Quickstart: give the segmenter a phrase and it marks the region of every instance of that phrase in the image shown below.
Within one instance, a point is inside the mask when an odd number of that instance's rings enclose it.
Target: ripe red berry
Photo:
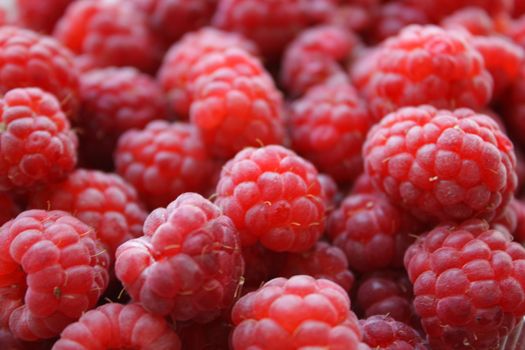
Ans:
[[[400,1],[401,2],[392,2],[386,3],[380,6],[377,14],[373,21],[371,35],[374,41],[379,42],[397,34],[405,27],[412,24],[421,24],[421,25],[429,23],[429,20],[425,13],[419,8]]]
[[[18,20],[26,27],[38,32],[51,33],[56,23],[63,14],[67,7],[75,0],[48,0],[44,1],[38,0],[16,0],[16,7],[18,11]]]
[[[398,349],[411,350],[426,350],[427,348],[417,331],[408,325],[387,316],[373,316],[360,321],[363,333],[363,342],[370,346],[373,350],[394,350]]]
[[[504,96],[502,96],[502,106],[505,120],[509,127],[509,132],[511,136],[513,136],[515,141],[522,146],[525,145],[525,68],[521,67],[519,71],[519,75],[511,85]]]
[[[243,277],[244,278],[243,285],[243,291],[252,291],[257,289],[264,283],[278,276],[277,273],[282,264],[285,259],[286,255],[285,253],[279,253],[269,250],[258,243],[254,245],[242,247],[242,253],[245,264],[245,271]]]
[[[441,26],[446,29],[461,30],[465,30],[474,35],[482,36],[496,34],[496,29],[495,22],[484,9],[477,7],[464,7],[444,18],[441,22]]]

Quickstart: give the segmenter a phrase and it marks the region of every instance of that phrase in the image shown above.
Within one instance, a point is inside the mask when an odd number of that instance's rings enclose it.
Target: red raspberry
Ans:
[[[237,301],[232,311],[232,318],[235,328],[232,337],[233,350],[259,349],[264,350],[278,350],[306,348],[323,348],[353,350],[363,350],[369,348],[360,344],[362,337],[357,318],[350,309],[350,301],[346,292],[336,283],[323,279],[315,279],[309,276],[299,275],[289,279],[277,278],[270,281],[256,291],[248,294]]]
[[[286,256],[285,253],[280,253],[274,252],[263,247],[260,243],[250,246],[242,247],[242,253],[245,264],[245,271],[243,277],[244,278],[243,285],[243,292],[247,290],[251,291],[259,288],[264,283],[276,277],[279,268],[281,267]]]
[[[7,350],[50,350],[53,344],[53,342],[49,340],[34,342],[36,341],[27,342],[21,341],[15,338],[13,334],[9,331],[5,329],[0,329],[0,348]]]
[[[502,98],[501,102],[506,123],[508,123],[510,135],[514,136],[514,140],[522,146],[525,145],[525,66],[521,66],[519,71],[519,75],[511,85]]]
[[[0,68],[0,93],[4,94],[11,89],[22,87],[38,87],[50,93],[54,94],[59,101],[65,113],[70,117],[74,116],[78,108],[78,72],[75,65],[72,53],[58,42],[50,37],[42,36],[34,32],[20,28],[4,26],[0,28],[0,60],[2,64]]]
[[[394,350],[398,349],[411,350],[426,350],[427,348],[417,331],[408,325],[387,316],[378,316],[380,315],[370,317],[365,320],[361,320],[360,323],[363,333],[363,342],[370,346],[373,350]]]
[[[339,63],[349,57],[352,50],[356,45],[358,40],[353,34],[337,26],[319,26],[303,31],[289,46],[284,55],[280,74],[282,82],[292,96],[300,96],[307,92],[307,90],[316,85],[322,84],[331,78],[338,77],[345,74]]]
[[[460,107],[467,107],[475,109],[481,109],[491,100],[493,88],[493,81],[484,64],[483,57],[470,43],[466,33],[447,31],[435,26],[425,26],[411,25],[402,30],[398,35],[387,40],[379,50],[375,67],[366,73],[370,74],[364,93],[368,99],[372,113],[379,119],[400,107],[427,104],[440,108],[450,109]]]
[[[444,18],[441,22],[441,26],[446,29],[455,30],[465,30],[474,35],[478,35],[482,36],[495,34],[496,32],[495,22],[484,9],[477,7],[465,7]]]
[[[233,327],[230,323],[220,318],[209,323],[203,324],[196,322],[190,322],[181,325],[177,323],[177,333],[181,339],[182,349],[203,350],[225,350],[230,349],[229,344],[229,336]]]
[[[228,49],[237,47],[255,55],[257,50],[254,44],[237,34],[220,31],[212,28],[204,28],[196,32],[186,34],[181,40],[172,46],[165,56],[158,74],[158,79],[160,84],[166,93],[170,103],[170,108],[181,118],[186,120],[189,116],[189,112],[193,97],[193,83],[190,78],[192,68],[204,57],[209,54],[215,52],[222,52]]]
[[[166,115],[166,103],[164,95],[161,89],[151,77],[130,67],[121,68],[112,67],[92,70],[82,75],[80,87],[81,111],[79,119],[81,152],[90,164],[111,166],[113,153],[119,136],[127,130],[135,128],[143,128],[151,121],[157,119],[164,119]]]
[[[389,115],[370,131],[363,149],[366,171],[376,186],[385,192],[394,203],[398,203],[417,216],[444,221],[451,220],[458,221],[474,217],[484,218],[489,220],[500,214],[510,200],[516,187],[517,179],[515,171],[516,161],[511,142],[500,129],[495,121],[485,115],[476,113],[468,109],[460,109],[453,111],[437,110],[429,105],[415,108],[410,107],[401,109]]]
[[[11,189],[26,190],[31,187],[35,187],[60,180],[73,170],[77,159],[76,150],[78,143],[77,137],[71,129],[67,118],[60,108],[60,104],[54,96],[36,88],[21,88],[8,91],[0,101],[0,120],[2,132],[0,132],[0,189],[5,191]]]
[[[351,193],[352,194],[370,194],[379,193],[373,185],[372,180],[368,174],[364,173],[362,173],[355,181],[352,188]]]
[[[382,194],[374,193],[372,194],[363,194],[351,195],[345,198],[340,207],[331,214],[327,226],[327,233],[333,241],[334,245],[342,249],[346,254],[350,268],[357,271],[364,272],[390,267],[402,266],[403,255],[406,249],[414,240],[408,233],[416,234],[419,230],[418,224],[411,218],[388,201]]]
[[[195,193],[185,193],[179,197],[166,208],[158,208],[149,215],[144,225],[145,236],[125,242],[117,249],[115,271],[117,276],[133,299],[141,304],[149,311],[163,315],[170,315],[175,320],[191,320],[207,321],[214,318],[232,303],[244,268],[243,260],[240,250],[238,233],[230,219],[221,213],[220,209],[212,203]]]
[[[109,255],[99,246],[93,229],[65,212],[57,211],[30,210],[22,213],[1,227],[0,232],[0,267],[3,272],[0,278],[1,293],[0,306],[0,326],[9,328],[18,339],[33,340],[51,338],[59,335],[63,328],[80,317],[82,313],[94,306],[106,288],[108,281],[108,273]]]
[[[49,186],[42,190],[31,194],[29,201],[29,207],[42,209],[67,211],[96,230],[98,239],[108,247],[112,257],[116,249],[120,244],[134,237],[140,236],[142,232],[142,225],[147,215],[138,199],[134,188],[117,175],[93,170],[87,170],[79,169],[74,172],[63,182]]]
[[[349,71],[351,80],[354,85],[360,92],[364,92],[372,77],[378,63],[378,59],[381,57],[382,53],[380,49],[380,45],[372,47],[364,48],[357,50],[355,58],[353,62],[349,67]]]
[[[513,11],[512,13],[514,17],[518,17],[523,15],[524,13],[525,15],[525,1],[521,0],[513,0]]]
[[[310,250],[302,253],[291,253],[287,254],[276,275],[289,278],[295,275],[309,275],[317,279],[322,278],[333,281],[347,291],[350,291],[354,282],[354,275],[348,268],[348,263],[345,254],[342,250],[335,246],[330,245],[329,243],[320,241]]]
[[[337,185],[334,179],[328,175],[324,174],[319,174],[318,177],[322,190],[323,196],[325,200],[325,206],[327,211],[331,211],[334,207],[340,200],[341,194]]]
[[[85,0],[76,0],[68,7],[64,15],[57,24],[54,31],[54,36],[77,54],[88,56],[96,67],[117,66],[132,66],[144,71],[151,72],[155,70],[160,60],[160,53],[159,46],[153,34],[149,29],[146,16],[127,1],[101,0],[97,1]]]
[[[304,252],[312,247],[324,231],[325,211],[322,190],[315,167],[292,151],[281,146],[268,146],[260,148],[247,148],[239,153],[224,166],[217,187],[217,204],[232,220],[240,232],[241,240],[244,246],[254,245],[258,240],[264,246],[274,251]]]
[[[372,119],[369,114],[366,104],[361,100],[353,86],[346,82],[322,84],[313,88],[302,98],[293,103],[289,119],[290,130],[293,149],[310,161],[321,171],[331,175],[335,180],[343,183],[352,181],[363,171],[363,161],[361,155],[361,149],[368,131],[372,124]]]
[[[437,21],[458,10],[464,7],[476,7],[481,8],[487,11],[487,13],[494,14],[499,14],[509,12],[512,8],[511,0],[442,0],[438,1],[432,0],[403,0],[407,3],[424,11],[431,20]]]
[[[429,20],[424,12],[419,8],[400,2],[391,2],[382,5],[379,9],[376,20],[374,20],[373,27],[371,31],[371,35],[375,42],[379,42],[397,34],[406,26],[412,24],[425,24],[429,23]]]
[[[20,209],[18,205],[15,201],[12,196],[7,193],[0,193],[0,225],[2,225],[15,217],[20,213]]]
[[[120,349],[136,349],[177,350],[181,349],[179,338],[175,332],[162,317],[150,314],[139,305],[135,304],[123,305],[115,303],[110,303],[101,306],[84,314],[77,322],[70,325],[63,331],[60,338],[53,346],[53,350],[69,350]]]
[[[513,235],[515,240],[521,243],[525,243],[525,201],[515,198],[514,197],[507,207],[503,215],[491,224],[492,228],[499,230],[506,230]]]
[[[486,221],[472,220],[457,226],[441,225],[420,238],[415,244],[408,249],[405,258],[405,265],[411,281],[414,285],[414,306],[419,315],[432,347],[438,349],[496,349],[502,337],[508,334],[525,313],[525,250],[520,244],[510,242],[510,235],[504,231],[490,230]]]
[[[115,154],[115,162],[117,171],[120,175],[134,186],[144,203],[151,209],[166,205],[180,194],[190,191],[200,192],[207,189],[209,172],[213,165],[195,128],[191,124],[177,122],[170,124],[164,121],[153,121],[143,130],[131,130],[123,134],[120,139]]]
[[[192,71],[195,77],[194,101],[191,107],[190,120],[199,130],[210,152],[218,158],[229,159],[245,147],[272,144],[282,144],[284,140],[284,118],[283,103],[281,94],[258,60],[244,51],[237,49],[231,49],[224,52],[210,53],[199,61]]]
[[[69,4],[75,0],[16,0],[19,20],[24,26],[32,29],[38,32],[51,33],[58,19],[62,16]]]
[[[517,218],[516,224],[516,228],[513,233],[514,239],[524,245],[525,241],[525,202],[522,200],[516,200],[515,205],[516,214]]]

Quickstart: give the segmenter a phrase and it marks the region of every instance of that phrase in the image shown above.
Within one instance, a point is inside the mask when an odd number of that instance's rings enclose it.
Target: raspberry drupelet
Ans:
[[[129,349],[152,350],[177,350],[181,349],[179,338],[166,320],[159,316],[153,315],[137,304],[124,305],[115,303],[108,303],[89,311],[82,315],[78,321],[65,328],[59,339],[54,345],[52,350],[76,350]]]
[[[317,171],[313,165],[297,155],[292,151],[281,146],[267,146],[260,148],[247,148],[240,152],[224,166],[217,187],[216,203],[232,220],[240,232],[241,240],[244,246],[252,245],[259,241],[262,245],[271,250],[279,252],[302,252],[311,248],[324,231],[325,211],[325,204]]]
[[[63,14],[67,7],[75,0],[48,0],[44,1],[38,0],[16,0],[19,20],[23,26],[39,32],[47,33],[51,33],[56,23]]]
[[[61,180],[74,169],[77,159],[76,149],[78,144],[77,137],[71,129],[68,119],[60,107],[59,101],[52,95],[37,88],[21,88],[8,91],[0,101],[0,120],[2,132],[0,132],[0,190],[18,190],[23,191]]]
[[[268,282],[259,289],[246,295],[237,301],[232,311],[232,319],[235,326],[232,337],[233,350],[259,349],[264,350],[283,350],[305,348],[323,348],[353,350],[370,350],[367,346],[361,343],[362,334],[356,317],[350,309],[350,301],[347,293],[336,283],[323,279],[315,279],[309,276],[299,275],[289,279],[277,278]]]
[[[363,342],[367,344],[371,349],[378,350],[396,350],[400,349],[407,350],[428,350],[423,340],[415,329],[406,324],[387,316],[381,316],[377,315],[368,318],[364,320],[360,320],[360,324],[362,328],[363,336]]]
[[[208,188],[209,174],[213,167],[213,163],[209,157],[204,144],[195,127],[186,123],[176,122],[171,124],[165,121],[152,121],[144,130],[131,130],[125,133],[120,137],[115,154],[115,162],[117,173],[134,186],[143,202],[151,209],[167,205],[182,193],[190,191],[201,192]]]
[[[142,234],[142,226],[147,214],[138,198],[137,194],[133,187],[117,175],[93,170],[78,169],[69,175],[65,181],[47,187],[30,195],[28,207],[32,208],[52,210],[61,210],[69,212],[76,217],[96,230],[98,239],[107,247],[110,254],[114,257],[115,250],[123,242]]]
[[[410,279],[414,286],[414,305],[433,349],[473,349],[481,350],[498,348],[500,342],[504,336],[508,334],[525,313],[525,249],[517,243],[511,242],[509,234],[505,231],[491,230],[487,222],[475,219],[454,226],[445,224],[437,227],[423,236],[406,251],[405,264]]]
[[[366,171],[377,188],[382,190],[395,203],[399,204],[418,217],[439,221],[460,221],[475,217],[491,220],[501,214],[510,200],[517,185],[516,160],[512,144],[493,119],[465,108],[453,111],[437,110],[430,106],[403,108],[387,116],[371,130],[363,149]]]
[[[25,340],[35,340],[55,337],[70,323],[75,322],[83,313],[96,304],[108,284],[108,275],[109,255],[99,244],[94,229],[67,213],[59,211],[30,210],[23,212],[0,228],[0,263],[2,274],[0,278],[0,307],[0,323],[2,327],[8,327],[17,338]]]
[[[144,224],[144,236],[125,242],[117,249],[115,271],[117,276],[134,301],[139,302],[149,311],[161,315],[170,315],[173,320],[195,320],[205,322],[214,319],[225,309],[231,305],[239,287],[239,282],[243,273],[244,265],[240,249],[240,241],[238,232],[230,219],[214,204],[195,193],[185,193],[179,197],[166,208],[158,208],[149,215]]]

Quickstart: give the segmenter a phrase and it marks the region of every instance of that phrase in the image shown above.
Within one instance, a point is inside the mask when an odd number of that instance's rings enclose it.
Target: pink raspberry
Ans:
[[[16,0],[19,20],[24,26],[39,32],[48,33],[51,33],[56,23],[63,14],[67,7],[75,0],[48,0],[44,1],[40,0]]]
[[[268,146],[260,148],[247,148],[240,152],[224,166],[217,187],[217,204],[232,220],[240,232],[241,240],[244,246],[253,245],[258,241],[268,249],[280,252],[304,252],[312,247],[324,231],[325,211],[322,190],[315,167],[292,151],[281,146]]]
[[[466,7],[460,9],[446,17],[441,22],[441,26],[446,29],[455,30],[467,30],[470,34],[482,36],[496,34],[496,24],[495,22],[484,9],[477,7]]]
[[[363,161],[361,155],[361,149],[366,137],[367,133],[373,122],[369,114],[366,104],[361,100],[353,86],[346,82],[322,84],[310,89],[306,95],[292,104],[289,123],[293,149],[310,161],[321,171],[330,175],[337,181],[344,183],[349,182],[356,178],[363,171]]]
[[[98,239],[107,246],[112,258],[117,247],[125,241],[141,235],[143,223],[147,215],[133,187],[116,174],[103,173],[99,171],[78,169],[74,172],[63,182],[49,186],[30,195],[29,204],[30,208],[67,211],[96,230]]]
[[[158,208],[149,215],[144,225],[144,236],[124,243],[117,249],[115,269],[116,274],[134,301],[139,302],[149,311],[162,315],[170,315],[175,320],[191,320],[208,321],[216,317],[223,310],[230,306],[236,294],[244,266],[240,249],[238,232],[229,218],[221,213],[220,209],[212,203],[196,193],[185,193],[179,197],[166,208]]]
[[[0,121],[1,125],[0,140],[0,189],[5,191],[10,189],[25,190],[61,180],[74,169],[77,159],[76,149],[78,144],[77,137],[70,127],[69,121],[61,109],[59,102],[54,96],[37,88],[21,88],[8,91],[0,101]]]
[[[179,195],[185,192],[192,191],[202,192],[207,188],[209,172],[213,166],[202,141],[197,132],[196,128],[190,124],[177,122],[171,124],[165,121],[152,121],[144,130],[131,130],[123,134],[120,139],[115,154],[115,163],[117,171],[121,176],[134,186],[143,202],[151,209],[168,204]]]
[[[136,349],[177,350],[181,349],[179,337],[166,321],[162,317],[151,314],[138,304],[125,305],[114,303],[108,303],[86,313],[76,322],[68,326],[62,333],[60,339],[53,345],[53,350],[69,350],[73,349],[80,350],[109,349]]]
[[[144,71],[151,72],[155,70],[160,60],[160,47],[155,37],[148,27],[146,16],[127,1],[101,0],[97,1],[85,0],[76,0],[68,7],[64,15],[57,24],[54,31],[54,36],[65,45],[78,55],[84,55],[90,58],[96,67],[119,66],[132,66]]]
[[[382,190],[394,203],[398,203],[417,216],[440,221],[454,220],[459,221],[475,217],[484,218],[490,220],[502,213],[511,198],[517,182],[515,170],[516,162],[512,144],[498,126],[496,122],[486,115],[476,113],[468,109],[460,109],[453,111],[437,110],[429,105],[415,108],[409,107],[401,109],[387,116],[371,130],[363,149],[366,171],[376,187]]]
[[[396,35],[405,27],[411,24],[421,24],[421,25],[429,23],[429,20],[425,13],[420,9],[402,2],[391,2],[383,4],[380,8],[372,26],[371,35],[374,41],[379,42]]]
[[[424,11],[431,20],[438,21],[443,18],[459,9],[466,7],[476,7],[481,8],[487,11],[487,13],[494,14],[499,14],[509,12],[512,8],[511,1],[507,0],[443,0],[439,1],[429,0],[403,0],[407,3]]]
[[[363,333],[363,342],[370,346],[373,350],[394,350],[398,349],[411,350],[426,350],[427,348],[417,331],[408,325],[387,316],[373,316],[360,321]]]
[[[487,105],[492,96],[493,88],[493,81],[485,66],[483,58],[479,52],[472,46],[466,33],[447,31],[435,26],[427,26],[411,25],[402,30],[398,35],[389,39],[381,46],[373,68],[365,73],[371,75],[365,79],[369,82],[363,91],[369,102],[370,108],[375,117],[379,119],[400,107],[427,104],[440,108],[448,109],[460,107],[468,107],[474,109],[480,109]]]
[[[151,121],[157,119],[164,119],[166,115],[166,102],[165,97],[160,87],[151,77],[138,71],[131,67],[120,68],[111,67],[109,68],[92,70],[83,74],[80,81],[81,111],[78,124],[81,131],[80,135],[81,139],[80,145],[83,158],[90,164],[101,165],[109,168],[112,163],[112,156],[119,136],[126,131],[135,128],[143,128]]]
[[[183,38],[172,46],[166,54],[157,76],[159,83],[167,95],[169,100],[170,108],[181,118],[186,120],[189,116],[189,112],[193,97],[193,82],[191,78],[191,70],[196,64],[208,54],[216,52],[223,52],[230,48],[240,48],[256,56],[257,50],[253,43],[234,33],[225,32],[211,28],[204,28],[198,31],[186,34]]]
[[[233,350],[261,349],[262,350],[276,349],[322,348],[354,350],[364,350],[369,348],[361,343],[361,331],[356,317],[350,309],[350,301],[346,292],[336,283],[323,279],[315,279],[309,276],[299,275],[289,279],[277,278],[268,282],[259,289],[246,295],[237,301],[232,311],[232,319],[235,326],[232,337]]]
[[[508,334],[525,313],[525,250],[521,245],[511,242],[509,234],[503,231],[491,230],[485,221],[471,220],[455,226],[447,225],[439,226],[420,238],[414,245],[409,248],[405,256],[405,265],[411,281],[414,285],[414,306],[421,319],[432,348],[477,349],[496,349],[503,336]]]
[[[109,255],[99,245],[95,232],[92,228],[65,212],[57,211],[29,210],[22,213],[1,227],[0,232],[0,267],[3,272],[0,278],[0,307],[0,326],[9,328],[16,337],[25,340],[35,340],[55,337],[70,323],[74,322],[86,311],[95,305],[107,286],[108,276]]]

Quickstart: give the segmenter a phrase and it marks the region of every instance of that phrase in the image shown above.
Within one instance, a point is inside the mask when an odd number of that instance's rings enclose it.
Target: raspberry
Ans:
[[[281,80],[283,84],[292,96],[300,96],[307,92],[307,90],[314,86],[344,74],[344,71],[338,62],[343,61],[349,56],[352,50],[356,46],[358,39],[350,32],[346,31],[342,28],[335,26],[319,26],[303,31],[289,46],[284,55],[281,68]]]
[[[53,350],[67,350],[74,349],[83,350],[106,349],[144,349],[167,350],[177,350],[181,348],[178,336],[166,321],[161,317],[150,314],[139,305],[135,304],[123,305],[115,303],[110,303],[101,306],[84,314],[77,322],[70,325],[63,331],[60,338],[53,346]]]
[[[237,49],[231,49],[224,52],[211,53],[199,61],[192,71],[195,77],[194,101],[191,107],[190,120],[199,130],[210,152],[218,158],[229,159],[245,147],[272,144],[282,144],[284,140],[284,118],[283,103],[281,93],[275,86],[270,76],[266,73],[258,60],[244,51]]]
[[[420,238],[415,244],[408,249],[405,258],[405,265],[411,281],[414,285],[414,304],[416,311],[420,316],[432,348],[477,349],[497,349],[501,338],[510,332],[516,323],[525,313],[525,250],[520,244],[510,242],[510,236],[503,231],[491,230],[485,221],[471,220],[456,226],[444,225],[439,226]]]
[[[310,276],[300,275],[289,279],[277,278],[268,282],[258,290],[248,294],[237,301],[232,311],[232,319],[235,326],[232,337],[233,350],[257,349],[273,349],[277,350],[307,348],[322,348],[356,350],[364,350],[369,348],[359,344],[362,337],[357,318],[350,309],[350,301],[346,292],[336,283],[322,279],[317,280]]]
[[[402,30],[398,35],[387,40],[379,50],[375,67],[364,74],[371,74],[367,79],[368,83],[363,92],[369,101],[372,113],[379,119],[400,107],[427,104],[440,108],[448,109],[460,107],[466,107],[474,109],[481,109],[491,100],[493,88],[493,81],[484,64],[483,57],[470,43],[466,33],[447,31],[435,26],[425,26],[411,25]]]
[[[388,316],[373,316],[365,320],[360,321],[363,333],[363,342],[370,346],[373,350],[394,350],[398,349],[415,350],[426,350],[427,348],[416,330],[411,327]]]
[[[232,220],[240,232],[241,240],[244,246],[253,245],[258,241],[267,248],[274,251],[303,252],[312,247],[324,231],[325,209],[322,191],[317,172],[313,165],[282,146],[267,146],[260,148],[247,148],[239,153],[224,166],[217,187],[217,204]]]
[[[187,320],[194,319],[205,322],[215,318],[220,312],[231,304],[237,290],[244,266],[240,250],[238,233],[230,219],[221,213],[220,209],[212,203],[195,193],[184,193],[167,207],[154,210],[148,217],[144,225],[145,236],[125,242],[117,249],[115,270],[116,274],[134,301],[140,302],[147,310],[162,315],[170,315],[175,320]]]
[[[181,325],[177,324],[177,333],[181,339],[182,349],[207,350],[223,350],[230,349],[229,344],[229,336],[232,329],[232,325],[224,320],[220,318],[205,324],[195,322],[191,322]]]
[[[0,226],[17,216],[20,212],[20,208],[14,200],[8,193],[4,193],[0,192]]]
[[[507,207],[503,215],[491,224],[493,229],[502,230],[506,230],[513,235],[515,240],[523,244],[525,241],[525,202],[519,199],[513,198],[509,205]]]
[[[207,188],[209,172],[213,165],[206,152],[204,145],[195,128],[191,124],[177,122],[171,124],[164,121],[152,121],[144,130],[131,130],[123,134],[120,139],[115,154],[115,162],[117,171],[120,175],[134,186],[142,200],[151,209],[167,205],[180,194],[190,191],[203,191]]]
[[[489,13],[495,15],[508,12],[512,9],[511,1],[507,0],[443,0],[439,1],[429,0],[403,0],[407,3],[417,8],[419,8],[426,13],[429,18],[434,21],[438,21],[450,14],[464,7],[477,7],[485,10]]]
[[[31,194],[29,201],[29,207],[42,209],[67,211],[96,230],[98,239],[108,247],[109,251],[113,256],[116,249],[120,244],[134,237],[140,236],[142,232],[142,225],[147,215],[141,204],[133,187],[127,183],[119,175],[104,173],[99,171],[78,169],[74,172],[63,182],[49,186],[42,190]]]
[[[444,18],[441,22],[441,26],[446,29],[465,30],[474,35],[478,35],[482,36],[495,34],[496,30],[494,21],[484,9],[476,7],[465,7]]]
[[[364,272],[390,267],[401,266],[405,250],[413,241],[409,233],[416,234],[419,228],[415,221],[388,201],[386,197],[381,194],[363,194],[351,195],[345,198],[340,207],[331,214],[328,221],[327,232],[334,244],[345,252],[350,268],[357,271]]]
[[[490,220],[501,213],[511,198],[517,182],[515,170],[516,162],[512,144],[495,122],[488,116],[476,113],[468,109],[460,109],[453,111],[437,110],[429,105],[415,108],[410,107],[401,109],[387,116],[371,130],[363,149],[366,171],[371,178],[375,186],[385,192],[394,203],[398,203],[414,214],[419,217],[444,221],[451,220],[458,221],[474,217],[484,218]]]
[[[76,113],[78,108],[78,73],[74,63],[73,54],[67,49],[55,40],[49,37],[42,36],[32,31],[14,27],[5,26],[0,28],[0,60],[2,64],[0,68],[0,93],[4,94],[12,89],[22,87],[38,87],[55,95],[60,102],[62,108],[69,117],[73,117]]]
[[[67,118],[60,108],[60,104],[54,96],[43,91],[38,88],[21,88],[8,91],[0,101],[0,120],[2,132],[0,134],[0,189],[5,191],[11,189],[27,190],[29,188],[47,184],[64,178],[75,166],[77,158],[76,151],[78,142],[75,134],[71,129]]]
[[[44,1],[40,0],[16,0],[19,20],[24,26],[32,29],[38,32],[51,33],[58,19],[63,15],[68,5],[74,1],[72,0],[48,0]]]
[[[17,338],[25,340],[33,340],[51,338],[59,335],[63,328],[80,317],[83,312],[94,306],[106,288],[108,281],[108,273],[109,255],[100,248],[93,229],[65,212],[57,211],[29,210],[22,213],[1,227],[0,232],[0,262],[2,274],[0,278],[1,294],[0,323],[1,327],[8,327]]]
[[[341,194],[339,191],[337,184],[333,178],[328,175],[324,174],[319,174],[318,177],[322,190],[323,196],[325,200],[325,206],[328,212],[332,210],[335,205],[337,205],[341,198]]]
[[[378,192],[373,185],[372,180],[366,173],[362,173],[355,181],[352,188],[351,193],[352,194],[373,194]]]
[[[345,183],[354,180],[363,170],[363,161],[361,155],[361,149],[368,131],[372,124],[372,119],[365,104],[360,98],[354,88],[347,82],[322,84],[313,88],[302,98],[296,101],[292,105],[289,121],[293,149],[310,161],[321,171],[330,175],[337,181]]]
[[[36,341],[27,342],[21,341],[15,338],[12,333],[4,329],[0,329],[0,348],[8,350],[50,350],[53,344],[50,340],[45,341],[41,341],[35,342]]]
[[[326,242],[321,241],[316,243],[312,249],[306,252],[300,253],[288,253],[277,274],[283,277],[291,277],[295,275],[309,275],[317,279],[323,278],[334,282],[347,291],[350,291],[354,282],[354,276],[348,268],[348,262],[344,253],[341,249]]]
[[[506,123],[508,122],[510,134],[514,136],[514,140],[521,145],[525,145],[525,66],[522,66],[519,71],[519,75],[514,81],[504,95],[501,102]]]
[[[513,0],[513,11],[512,13],[514,17],[518,17],[523,15],[524,13],[525,15],[525,1],[521,0]]]
[[[397,34],[406,26],[412,24],[421,24],[421,25],[429,23],[429,21],[425,13],[419,8],[400,2],[393,2],[384,4],[380,7],[371,32],[371,35],[375,42],[379,42]]]
[[[137,9],[130,3],[126,1],[102,0],[98,1],[82,0],[76,0],[68,7],[64,15],[57,24],[54,31],[54,36],[78,55],[87,55],[96,67],[117,66],[132,66],[147,72],[151,72],[155,70],[160,60],[160,49],[155,37],[149,29],[145,15]]]
[[[172,46],[165,56],[158,74],[158,81],[166,93],[170,103],[170,107],[181,119],[188,119],[191,104],[193,99],[192,82],[190,78],[192,67],[207,55],[214,52],[222,52],[228,49],[237,47],[255,55],[257,50],[254,44],[237,34],[220,31],[212,28],[204,28],[198,31],[186,34],[181,40]]]
[[[379,45],[374,47],[366,48],[362,48],[357,50],[355,59],[349,68],[350,77],[352,82],[359,92],[363,93],[365,89],[369,83],[372,77],[378,63],[378,60],[382,53]]]
[[[81,109],[79,120],[81,143],[80,141],[82,156],[91,164],[111,166],[113,153],[119,136],[126,131],[133,128],[143,128],[151,121],[157,119],[164,119],[166,115],[166,102],[162,90],[152,78],[130,67],[120,68],[113,67],[102,69],[95,69],[82,75],[80,87]]]

